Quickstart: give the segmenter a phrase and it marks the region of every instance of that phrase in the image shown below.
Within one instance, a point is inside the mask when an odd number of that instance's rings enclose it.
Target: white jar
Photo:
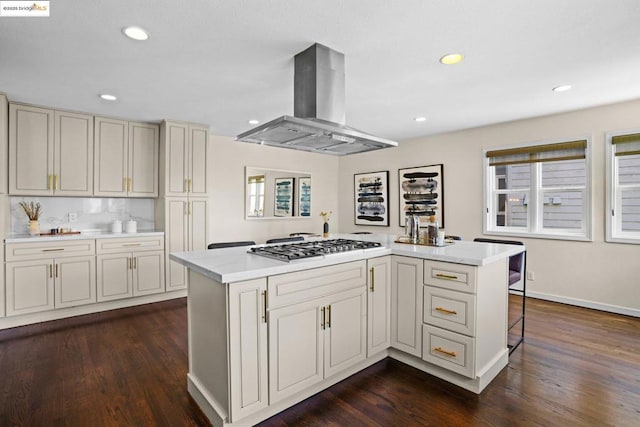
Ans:
[[[133,220],[130,220],[126,222],[125,228],[125,232],[130,233],[136,233],[137,231],[137,222]]]
[[[122,231],[122,222],[119,220],[115,220],[111,225],[111,232],[114,233],[121,233]]]

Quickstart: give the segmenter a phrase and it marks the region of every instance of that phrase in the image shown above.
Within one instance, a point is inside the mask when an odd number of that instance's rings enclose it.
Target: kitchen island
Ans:
[[[479,394],[508,362],[507,334],[508,258],[523,251],[525,247],[460,241],[440,248],[396,243],[394,235],[336,235],[331,237],[380,242],[381,247],[331,254],[289,263],[248,253],[246,247],[179,253],[171,253],[170,258],[188,267],[189,370],[188,390],[214,425],[252,425],[273,415],[387,357],[393,358]]]

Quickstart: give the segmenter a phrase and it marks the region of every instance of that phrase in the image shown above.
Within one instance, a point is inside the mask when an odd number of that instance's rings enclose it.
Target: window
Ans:
[[[640,243],[640,133],[632,133],[630,134],[608,135],[607,142],[607,241],[630,243]]]
[[[258,176],[250,176],[247,181],[248,183],[248,200],[249,206],[248,208],[249,216],[254,217],[262,217],[264,213],[264,199],[265,187],[264,189],[265,177],[263,174]]]
[[[550,143],[492,150],[485,150],[485,213],[484,232],[489,233],[522,236],[585,240],[590,240],[590,176],[588,172],[587,139],[574,141]]]

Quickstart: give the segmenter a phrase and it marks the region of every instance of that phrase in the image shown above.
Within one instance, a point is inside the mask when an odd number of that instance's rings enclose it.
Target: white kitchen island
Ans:
[[[169,258],[188,267],[189,364],[188,385],[190,393],[214,425],[252,425],[273,415],[387,357],[394,358],[473,392],[480,393],[508,362],[507,334],[508,258],[523,251],[525,247],[461,241],[440,248],[394,243],[395,236],[342,234],[330,237],[381,242],[383,247],[328,255],[289,263],[251,254],[243,247],[171,254]]]

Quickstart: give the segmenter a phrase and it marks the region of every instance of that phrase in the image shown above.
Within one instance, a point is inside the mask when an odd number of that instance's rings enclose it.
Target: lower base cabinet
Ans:
[[[151,251],[149,252],[132,252],[119,254],[97,255],[98,301],[104,301],[163,292],[164,288],[164,251]]]

